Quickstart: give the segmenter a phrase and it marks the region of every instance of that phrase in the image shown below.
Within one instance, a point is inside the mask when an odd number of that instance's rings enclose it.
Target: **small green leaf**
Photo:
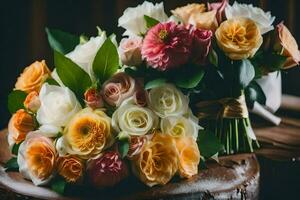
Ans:
[[[103,45],[101,47],[98,51],[93,62],[93,70],[96,76],[101,83],[105,82],[108,79],[118,70],[119,64],[119,58],[117,48],[109,38],[107,38]]]
[[[211,157],[220,151],[224,148],[223,146],[218,139],[213,133],[206,130],[201,130],[199,133],[197,141],[200,151],[201,155],[205,158],[209,158]]]
[[[47,83],[50,85],[55,85],[59,86],[59,84],[56,80],[52,78],[49,78],[44,82]]]
[[[153,88],[158,87],[166,83],[168,81],[164,78],[158,78],[160,79],[155,79],[150,81],[145,84],[145,89],[148,90]]]
[[[276,71],[276,70],[280,70],[284,65],[287,59],[287,58],[288,57],[284,56],[278,54],[272,53],[274,54],[270,54],[267,60],[268,61],[268,65],[272,71],[273,70]]]
[[[126,140],[121,140],[119,144],[119,151],[120,153],[122,158],[124,158],[127,154],[129,150],[129,143],[128,139]]]
[[[146,25],[148,29],[149,29],[159,23],[161,23],[159,21],[149,16],[145,15],[144,16],[144,20],[146,21]]]
[[[61,177],[59,177],[55,179],[51,182],[51,189],[58,193],[63,195],[65,191],[65,188],[67,184],[65,180]]]
[[[253,80],[245,90],[245,94],[247,105],[253,107],[253,105],[255,101],[263,105],[265,105],[266,101],[266,97],[264,92],[258,83],[254,81]]]
[[[19,169],[19,167],[17,161],[17,157],[14,157],[12,158],[5,163],[5,169],[6,167],[5,171],[18,171]]]
[[[64,85],[71,89],[77,96],[77,97],[82,98],[83,95],[86,89],[90,87],[92,84],[92,82],[88,74],[76,64],[73,61],[66,57],[62,54],[60,52],[54,51],[54,62],[57,72],[57,73]]]
[[[12,154],[17,155],[18,155],[18,151],[21,144],[22,143],[16,144],[16,142],[13,146],[12,150]]]
[[[23,91],[19,90],[13,90],[8,96],[8,109],[12,115],[14,113],[18,110],[24,108],[24,102],[26,98],[27,94]]]
[[[254,67],[250,61],[247,59],[243,59],[245,60],[237,61],[236,61],[233,67],[233,73],[234,85],[236,85],[240,87],[242,89],[246,88],[253,79],[254,79],[255,75],[255,71]]]
[[[59,52],[63,54],[66,54],[73,50],[80,42],[80,38],[69,33],[64,32],[59,30],[46,28],[46,30],[45,28],[48,37],[48,41],[52,49]]]
[[[190,89],[196,87],[204,77],[204,70],[199,67],[193,66],[189,67],[183,67],[183,69],[173,74],[175,78],[175,84],[179,87],[187,89]]]
[[[216,68],[218,65],[218,56],[215,50],[211,49],[211,50],[208,55],[209,62],[215,66]]]

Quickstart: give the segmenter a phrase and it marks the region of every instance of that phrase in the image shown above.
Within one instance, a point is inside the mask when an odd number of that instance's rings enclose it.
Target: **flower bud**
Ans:
[[[38,93],[35,91],[33,91],[29,93],[26,98],[24,102],[24,107],[33,112],[36,112],[40,107],[41,103],[39,99]]]
[[[111,187],[117,184],[118,183],[128,175],[128,168],[124,161],[121,158],[120,154],[116,152],[110,151],[111,152],[106,152],[99,157],[95,159],[88,161],[87,168],[87,175],[91,184],[97,187]]]
[[[98,108],[103,107],[103,102],[100,92],[95,88],[91,88],[87,90],[84,95],[86,104],[93,109],[94,109]]]

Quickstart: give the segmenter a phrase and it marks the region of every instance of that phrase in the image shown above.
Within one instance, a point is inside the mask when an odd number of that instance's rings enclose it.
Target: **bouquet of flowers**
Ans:
[[[297,43],[283,23],[273,27],[274,17],[258,8],[248,5],[235,3],[231,6],[224,0],[222,2],[209,4],[192,4],[172,10],[172,16],[168,17],[164,11],[163,3],[155,4],[146,2],[134,8],[128,8],[119,19],[119,26],[125,29],[124,36],[119,45],[114,34],[107,36],[106,32],[98,28],[98,36],[89,39],[83,35],[79,37],[55,29],[46,29],[50,45],[54,52],[54,69],[50,70],[44,61],[36,61],[26,68],[17,80],[15,88],[8,98],[8,107],[12,115],[8,128],[8,142],[14,156],[6,165],[8,169],[17,169],[25,178],[30,180],[36,185],[50,184],[55,191],[62,192],[66,184],[80,184],[85,182],[100,188],[115,185],[132,173],[148,186],[167,184],[177,174],[183,178],[188,178],[198,173],[198,167],[201,159],[215,157],[219,153],[226,154],[253,151],[252,142],[256,140],[250,124],[246,102],[250,105],[256,100],[264,104],[265,98],[260,86],[253,81],[269,72],[297,65],[300,59]]]

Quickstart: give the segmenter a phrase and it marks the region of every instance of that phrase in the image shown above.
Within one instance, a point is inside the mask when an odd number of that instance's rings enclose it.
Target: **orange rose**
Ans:
[[[281,47],[280,51],[281,55],[288,57],[286,62],[283,67],[285,69],[286,69],[299,65],[300,59],[300,51],[299,51],[297,42],[286,26],[285,26],[282,21],[281,23],[277,25],[276,29],[278,36],[279,42],[281,46]]]
[[[16,82],[15,87],[17,90],[21,90],[25,92],[29,93],[33,91],[39,92],[42,85],[49,76],[50,78],[50,73],[51,73],[46,64],[44,60],[43,60],[40,62],[36,61],[29,66],[25,68],[23,72],[19,77]]]
[[[29,93],[26,98],[24,102],[24,107],[33,112],[36,112],[39,108],[41,104],[40,100],[39,99],[39,94],[35,91],[33,91]]]
[[[67,182],[75,183],[76,182],[83,176],[84,165],[82,160],[81,159],[74,156],[67,156],[63,157],[59,157],[57,161],[57,170],[60,175],[65,178]]]
[[[228,20],[224,21],[216,31],[215,33],[218,45],[224,52],[228,57],[234,60],[239,60],[248,58],[254,56],[254,55],[261,45],[263,41],[259,28],[253,20],[246,18],[235,18]]]
[[[26,136],[27,133],[34,130],[35,128],[35,124],[32,116],[25,111],[24,109],[20,109],[14,114],[10,120],[8,127],[9,136],[8,137],[9,143],[11,147],[14,143],[18,144],[24,140]]]
[[[174,176],[178,169],[177,151],[174,140],[171,136],[157,132],[155,132],[151,140],[146,142],[143,147],[137,159],[133,161],[134,172],[141,180],[143,182],[149,186],[159,185],[163,185],[169,182],[173,176]]]
[[[217,11],[213,10],[206,12],[206,6],[203,4],[199,4],[193,3],[195,4],[189,4],[185,6],[177,8],[176,9],[171,11],[173,15],[177,17],[186,25],[191,24],[195,26],[195,27],[199,29],[203,29],[215,31],[216,30],[218,26],[218,22],[216,17]]]
[[[44,136],[42,136],[40,132],[36,131],[37,132],[31,132],[27,135],[25,140],[20,146],[18,153],[17,161],[19,166],[19,170],[22,175],[26,178],[31,180],[36,185],[43,185],[49,182],[52,177],[53,177],[53,173],[55,168],[56,158],[56,153],[55,148],[51,139]]]
[[[198,167],[200,160],[200,154],[198,146],[195,140],[191,137],[183,137],[176,139],[176,146],[178,151],[179,167],[179,175],[182,177],[189,178],[194,175],[198,174]]]

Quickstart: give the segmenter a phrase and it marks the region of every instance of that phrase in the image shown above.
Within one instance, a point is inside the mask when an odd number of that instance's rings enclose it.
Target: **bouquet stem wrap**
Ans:
[[[255,147],[260,147],[257,141],[250,122],[249,117],[248,111],[243,91],[240,96],[236,98],[223,98],[218,100],[206,101],[199,102],[196,106],[198,110],[197,114],[199,119],[207,121],[207,128],[215,133],[225,148],[225,154],[232,154],[240,152],[253,152],[254,148]],[[255,146],[253,145],[254,140],[255,141]]]

